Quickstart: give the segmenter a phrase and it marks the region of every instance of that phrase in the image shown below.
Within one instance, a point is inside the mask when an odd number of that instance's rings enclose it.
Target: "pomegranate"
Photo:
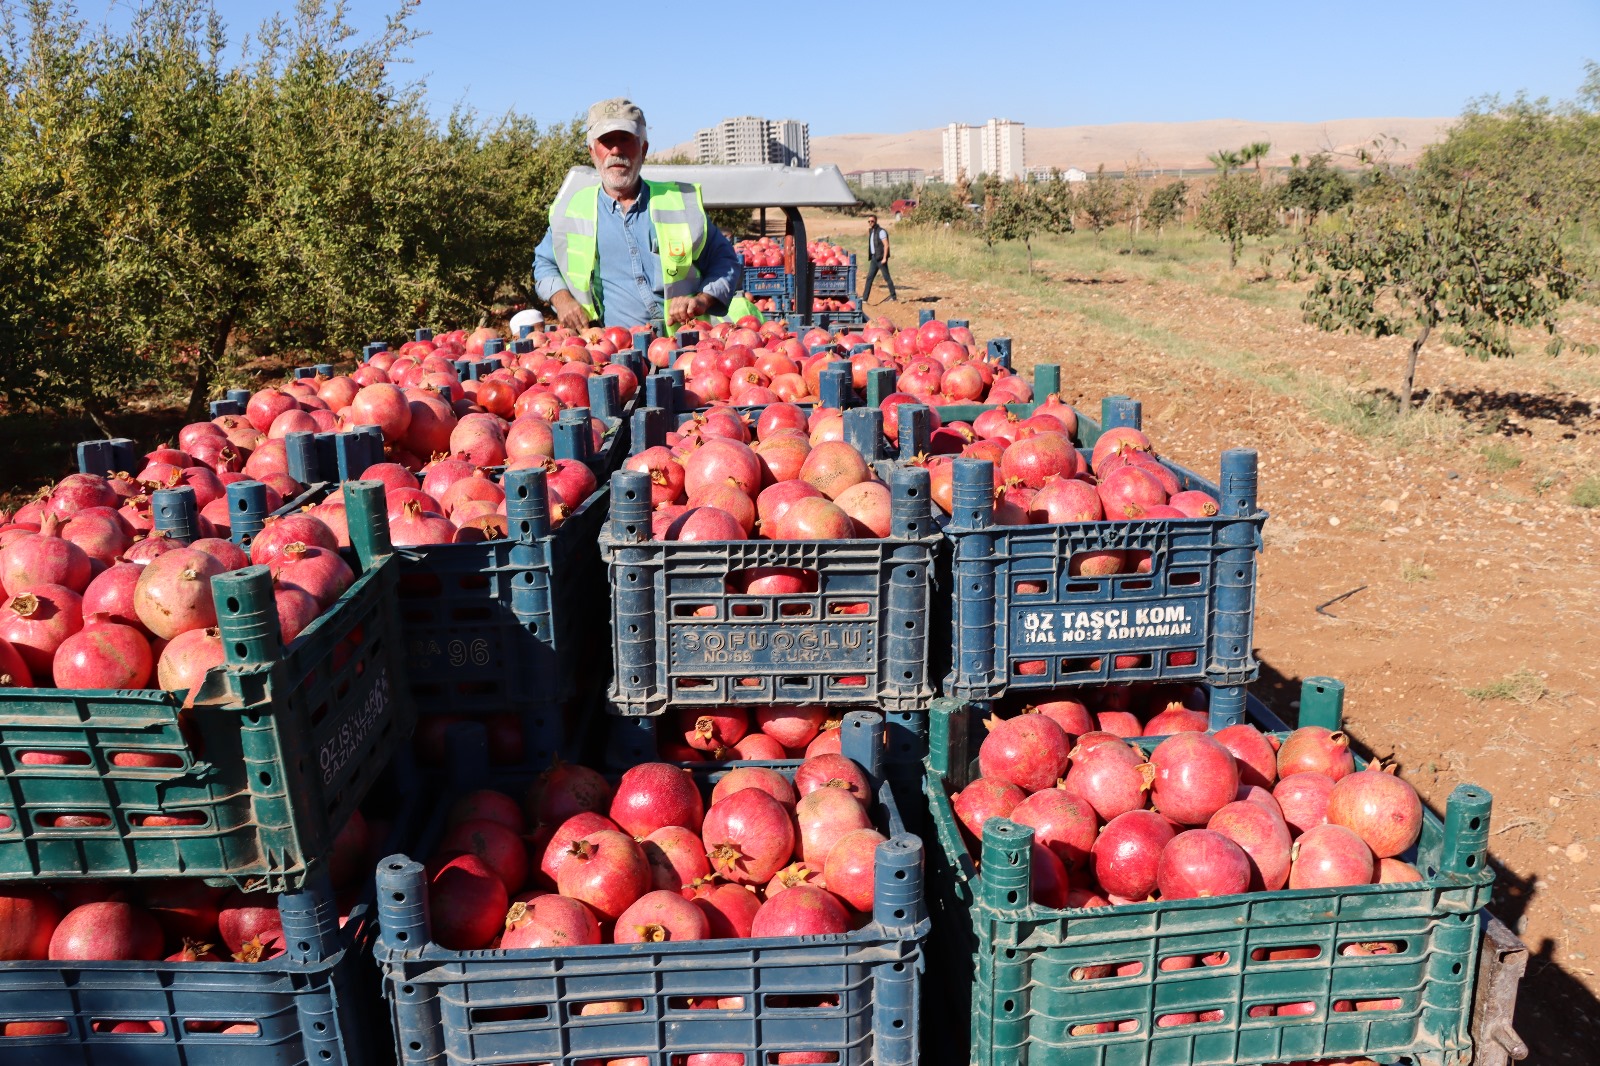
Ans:
[[[1128,900],[1143,901],[1156,889],[1161,856],[1168,843],[1174,838],[1175,830],[1167,819],[1153,811],[1133,810],[1117,816],[1109,821],[1096,840],[1091,852],[1095,877],[1101,886],[1114,895]]]
[[[795,827],[785,806],[761,788],[744,788],[714,802],[706,813],[701,833],[708,857],[716,873],[728,881],[741,884],[765,885],[789,859],[795,847]],[[808,814],[814,823],[824,820],[843,823],[840,816],[832,811],[811,813],[802,803],[800,823],[804,845]],[[830,791],[859,812],[860,806],[842,790],[823,789],[813,795]],[[813,864],[821,866],[821,855]],[[832,806],[819,799],[818,804]],[[814,861],[807,852],[807,862]],[[814,828],[813,833],[825,832]]]
[[[1085,746],[1089,734],[1079,740],[1063,783],[1064,787],[1085,799],[1094,809],[1102,821],[1108,822],[1123,813],[1144,807],[1148,790],[1153,782],[1154,768],[1145,762],[1139,752],[1121,740],[1108,736],[1106,741]]]
[[[1248,857],[1251,869],[1249,891],[1278,890],[1287,885],[1290,863],[1291,838],[1287,825],[1279,814],[1263,805],[1246,801],[1233,801],[1220,808],[1208,822],[1206,828],[1223,835],[1239,846]]]
[[[831,500],[837,501],[848,488],[871,479],[871,471],[859,452],[851,445],[842,441],[825,441],[813,447],[802,465],[799,476],[800,480],[819,490]]]
[[[75,907],[61,918],[49,940],[47,958],[53,961],[153,961],[162,958],[162,931],[154,917],[142,908],[124,901],[100,901]]]
[[[142,628],[133,603],[133,595],[137,580],[143,569],[141,565],[129,562],[117,562],[101,572],[90,582],[82,596],[82,608],[84,615],[102,614],[115,621]]]
[[[631,836],[612,830],[600,830],[576,841],[570,846],[568,858],[561,863],[557,877],[558,890],[562,895],[577,899],[591,906],[603,920],[614,921],[636,900],[650,890],[652,878],[651,869],[642,849]]]
[[[126,525],[116,511],[105,508],[81,512],[61,529],[61,537],[80,548],[91,559],[91,570],[112,565],[132,543]]]
[[[297,543],[337,551],[339,544],[334,531],[321,519],[307,512],[268,518],[263,527],[250,542],[250,562],[270,566],[281,556],[289,544]]]
[[[979,754],[980,773],[983,777],[1012,782],[1027,792],[1037,792],[1054,786],[1067,770],[1071,743],[1058,725],[1047,716],[1023,714],[1007,719],[992,717],[985,723],[989,731],[982,743]]]
[[[448,519],[435,513],[424,512],[420,504],[413,500],[406,500],[397,515],[391,517],[391,541],[395,547],[410,547],[431,544],[451,543],[455,535],[455,527]]]
[[[1171,736],[1156,747],[1150,758],[1155,773],[1151,791],[1151,799],[1156,809],[1177,824],[1185,826],[1204,826],[1213,814],[1235,798],[1239,784],[1237,765],[1229,751],[1209,735],[1189,732]]]
[[[1163,898],[1172,900],[1202,898],[1243,893],[1248,889],[1251,878],[1251,865],[1245,851],[1222,833],[1204,829],[1191,829],[1175,835],[1162,850],[1158,866],[1157,886]]]
[[[106,620],[104,616],[91,616],[80,631],[62,642],[52,659],[52,675],[58,687],[72,689],[142,689],[148,685],[154,665],[150,645],[136,628]]]
[[[1316,772],[1324,774],[1335,782],[1354,771],[1354,757],[1349,748],[1349,739],[1344,733],[1331,731],[1320,726],[1306,726],[1295,730],[1284,740],[1278,752],[1277,765],[1280,778],[1303,772]]]
[[[617,944],[646,943],[708,939],[711,935],[709,920],[703,909],[674,890],[657,890],[645,893],[622,913],[616,921],[614,940]]]
[[[29,587],[10,597],[0,608],[0,640],[6,641],[26,666],[34,684],[44,686],[51,684],[53,661],[56,651],[67,638],[81,630],[83,623],[81,598],[77,592],[60,585],[42,584]]]
[[[871,827],[870,819],[862,805],[846,788],[824,787],[805,795],[797,805],[794,816],[799,829],[799,855],[807,864],[825,870],[828,854],[840,838],[851,831]],[[772,866],[773,873],[788,859],[786,855]],[[770,874],[758,881],[763,883],[770,878]]]
[[[245,416],[252,426],[263,433],[268,432],[275,420],[285,413],[299,410],[299,405],[293,396],[274,388],[267,388],[254,393],[247,402]]]
[[[1336,887],[1373,883],[1375,859],[1370,849],[1354,831],[1339,825],[1324,824],[1311,827],[1301,834],[1291,850],[1292,863],[1288,885],[1291,889]]]
[[[870,782],[860,765],[836,751],[809,755],[795,772],[794,783],[797,795],[803,797],[821,788],[834,787],[846,789],[860,804],[870,803],[874,797]],[[835,729],[823,731],[818,737],[839,732]]]
[[[439,846],[441,852],[460,852],[476,855],[503,881],[508,896],[520,890],[526,880],[528,867],[527,854],[521,839],[517,833],[499,822],[486,819],[474,819],[458,823],[447,831]]]
[[[758,520],[763,536],[769,539],[781,539],[773,533],[786,512],[798,501],[804,499],[827,499],[821,492],[803,481],[789,480],[775,483],[762,490],[756,499]]]
[[[1030,848],[1031,880],[1031,899],[1042,906],[1058,909],[1066,907],[1070,889],[1069,876],[1065,866],[1057,855],[1047,847],[1035,840]]]
[[[1008,481],[1016,479],[1029,488],[1039,489],[1053,479],[1070,479],[1081,470],[1081,460],[1065,434],[1045,432],[1017,441],[1006,448],[1001,461],[1001,474]]]
[[[802,749],[819,733],[828,716],[828,709],[823,706],[766,706],[757,708],[755,722],[761,732],[772,738],[785,748]]]
[[[855,535],[864,538],[887,538],[891,532],[891,492],[883,482],[868,480],[850,486],[838,495],[836,503],[855,523]]]
[[[703,800],[688,770],[664,763],[646,763],[631,768],[622,775],[610,805],[610,816],[627,834],[642,838],[664,825],[676,825],[699,832],[704,818]]]
[[[583,903],[558,894],[546,893],[529,900],[512,903],[505,916],[504,931],[500,945],[502,949],[553,948],[601,944],[601,929],[593,910]]]
[[[694,886],[692,901],[703,910],[708,920],[711,937],[719,939],[750,936],[752,923],[763,902],[751,886],[724,883],[714,884],[708,881]]]
[[[1380,857],[1375,865],[1374,882],[1384,884],[1419,882],[1423,880],[1421,873],[1412,865],[1396,858]]]
[[[1199,490],[1187,490],[1172,493],[1167,504],[1179,511],[1185,516],[1193,518],[1204,518],[1213,517],[1219,513],[1219,506],[1216,500],[1209,494]]]
[[[1158,477],[1142,466],[1127,465],[1104,476],[1097,487],[1108,519],[1137,519],[1145,517],[1150,508],[1166,504],[1168,494]]]
[[[1085,868],[1099,830],[1099,820],[1091,805],[1065,788],[1054,787],[1041,790],[1029,796],[1016,806],[1008,816],[1014,823],[1033,827],[1035,842],[1051,849],[1069,870]]]
[[[754,788],[763,791],[788,809],[794,809],[798,799],[793,783],[781,773],[767,767],[734,767],[714,785],[711,795],[713,805],[722,799],[743,789]]]
[[[1238,723],[1217,731],[1213,737],[1235,757],[1241,785],[1253,785],[1270,790],[1277,780],[1277,753],[1271,740],[1252,724]]]
[[[428,890],[428,906],[433,940],[448,950],[460,951],[486,948],[502,931],[508,908],[508,898],[503,880],[475,854],[461,854],[448,859],[431,875]]]
[[[688,746],[697,750],[714,753],[733,747],[748,731],[748,713],[738,706],[719,710],[698,710],[691,708],[680,710],[677,715],[678,725]]]
[[[312,596],[320,610],[325,611],[355,583],[355,573],[336,551],[297,542],[284,546],[281,555],[270,565],[275,586],[297,588]]]
[[[1209,724],[1208,713],[1181,707],[1175,707],[1163,711],[1151,717],[1142,730],[1143,736],[1171,736],[1182,732],[1201,733],[1206,732]]]
[[[952,798],[952,807],[957,817],[976,842],[981,840],[984,823],[991,817],[1007,818],[1026,797],[1024,791],[1008,781],[979,777]]]
[[[733,484],[753,499],[762,486],[761,462],[756,453],[747,445],[738,441],[712,438],[693,451],[685,461],[685,490],[691,497],[714,485]]]
[[[8,640],[0,638],[0,688],[24,688],[33,686],[32,674],[22,656]],[[0,823],[0,828],[7,827]]]
[[[41,521],[39,533],[24,534],[10,541],[0,556],[0,588],[8,595],[15,595],[25,589],[44,584],[61,585],[81,594],[93,576],[90,557],[82,548],[60,535],[61,520],[53,514],[46,514]]]
[[[0,962],[45,959],[54,933],[63,916],[61,906],[47,890],[41,887],[16,884],[0,885]]]
[[[102,507],[114,507],[118,505],[118,494],[112,482],[97,475],[77,473],[65,476],[51,489],[44,506],[46,512],[61,519],[67,519],[89,508]],[[183,453],[170,449],[160,449],[178,460],[174,465],[185,465],[189,459]]]
[[[1325,774],[1312,772],[1290,774],[1281,778],[1271,791],[1293,835],[1298,836],[1313,827],[1325,823],[1328,803],[1335,783]]]
[[[784,747],[771,737],[764,733],[756,732],[747,735],[736,744],[734,750],[736,759],[752,761],[779,761],[788,757]]]
[[[687,542],[712,542],[745,540],[749,538],[744,527],[733,515],[719,508],[710,506],[699,506],[686,511],[668,527],[666,539]]]
[[[315,599],[308,593],[296,588],[278,587],[274,589],[275,606],[278,613],[280,625],[280,640],[286,648],[319,617],[320,608]]]
[[[217,617],[211,590],[211,579],[224,572],[222,565],[211,555],[189,548],[178,548],[163,554],[146,565],[135,587],[134,604],[141,623],[155,636],[169,640],[183,632],[215,626]]]
[[[1141,431],[1128,427],[1113,427],[1104,431],[1097,440],[1091,452],[1091,468],[1097,472],[1101,470],[1105,459],[1110,456],[1120,456],[1131,451],[1152,452],[1151,441]]]
[[[374,425],[379,427],[386,442],[394,442],[403,439],[410,424],[411,414],[408,400],[400,388],[392,384],[377,383],[363,386],[340,415],[343,424],[349,426]]]
[[[598,771],[576,764],[558,761],[554,766],[540,775],[527,791],[523,806],[529,822],[535,825],[560,825],[579,812],[599,812],[607,810],[612,802],[613,788]]]
[[[543,880],[551,886],[557,885],[560,866],[569,858],[572,844],[581,838],[604,829],[618,829],[616,823],[598,812],[584,811],[573,815],[553,828],[543,849],[539,870]]]
[[[519,834],[525,830],[526,822],[521,808],[514,799],[502,792],[492,789],[483,789],[470,792],[457,799],[451,806],[447,814],[447,825],[453,826],[472,820],[484,819],[496,822]]]
[[[799,885],[777,894],[762,904],[754,917],[749,935],[753,937],[789,937],[847,933],[850,927],[848,913],[837,897],[825,890],[807,885]]]
[[[678,892],[698,879],[708,877],[711,871],[704,844],[698,834],[679,826],[663,826],[642,840],[641,845],[651,869],[653,888]]]
[[[653,446],[631,457],[624,464],[624,469],[647,473],[650,477],[652,506],[676,502],[684,498],[686,471],[684,466],[667,447]]]
[[[220,915],[219,903],[224,891],[209,887],[200,881],[180,879],[170,880],[163,879],[147,884],[142,893],[143,904],[170,939],[203,942],[214,939]]]
[[[225,571],[233,571],[249,565],[249,559],[242,549],[229,540],[215,537],[199,538],[189,544],[190,548],[213,556],[222,566]]]
[[[1393,858],[1410,848],[1419,837],[1422,821],[1422,804],[1413,786],[1395,775],[1392,767],[1384,768],[1370,766],[1365,770],[1349,774],[1336,782],[1328,798],[1326,816],[1328,823],[1352,829],[1379,858]]]
[[[828,890],[858,911],[870,913],[873,905],[875,878],[875,859],[877,846],[888,839],[871,827],[852,831],[839,838],[827,855],[823,871]]]
[[[839,507],[827,499],[806,497],[795,500],[788,508],[784,509],[769,527],[763,527],[763,534],[773,540],[849,540],[857,535],[854,520]]]

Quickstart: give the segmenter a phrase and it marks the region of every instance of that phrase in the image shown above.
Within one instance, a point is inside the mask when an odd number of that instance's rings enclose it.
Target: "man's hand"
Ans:
[[[561,325],[575,332],[579,332],[590,325],[589,317],[577,300],[566,290],[560,290],[552,296],[550,302]]]
[[[691,296],[674,297],[669,301],[668,314],[669,324],[676,326],[684,324],[707,313],[713,301],[702,292]]]

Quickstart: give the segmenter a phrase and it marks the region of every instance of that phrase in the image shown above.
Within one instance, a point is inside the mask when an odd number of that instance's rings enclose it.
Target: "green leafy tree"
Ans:
[[[1039,208],[1042,232],[1053,234],[1063,234],[1073,232],[1073,221],[1076,210],[1076,200],[1071,183],[1066,180],[1065,176],[1059,169],[1053,168],[1049,175],[1033,184],[1032,193]]]
[[[1045,229],[1045,213],[1041,202],[1030,185],[1020,180],[1002,183],[987,201],[984,223],[985,242],[1021,240],[1025,245],[1029,273],[1033,272],[1031,240]]]
[[[1281,206],[1301,213],[1306,224],[1314,223],[1318,216],[1340,209],[1352,200],[1356,184],[1343,172],[1331,166],[1330,156],[1325,153],[1315,153],[1308,158],[1304,167],[1300,167],[1298,157],[1293,157],[1292,166],[1285,182],[1278,190],[1278,199]]]
[[[970,189],[963,180],[954,186],[926,186],[915,207],[901,220],[901,224],[916,227],[949,226],[966,226],[970,220],[970,212],[967,206]]]
[[[1559,305],[1574,294],[1582,281],[1563,250],[1552,221],[1528,209],[1518,190],[1487,181],[1461,180],[1441,181],[1426,172],[1380,171],[1371,186],[1338,225],[1319,229],[1295,250],[1296,266],[1310,276],[1311,287],[1302,305],[1306,321],[1328,331],[1346,330],[1374,337],[1411,337],[1400,396],[1399,413],[1408,414],[1419,354],[1435,329],[1448,328],[1466,351],[1481,358],[1513,355],[1507,331],[1514,326],[1539,326],[1551,333],[1553,350],[1560,350],[1556,332]]]
[[[1233,151],[1219,149],[1206,157],[1220,173],[1225,176],[1242,165],[1240,153]]]
[[[1253,163],[1258,176],[1263,161],[1271,149],[1271,142],[1258,141],[1243,145],[1237,154],[1240,166]]]
[[[1094,175],[1085,182],[1081,183],[1083,187],[1076,197],[1076,207],[1079,215],[1094,233],[1098,244],[1102,232],[1118,222],[1121,197],[1116,180],[1106,175],[1104,164],[1100,164]]]
[[[1276,228],[1272,199],[1258,175],[1246,173],[1224,174],[1212,182],[1198,205],[1197,220],[1202,229],[1218,237],[1229,245],[1230,270],[1236,267],[1240,250],[1246,238],[1270,235]]]
[[[1146,211],[1147,222],[1156,228],[1158,238],[1162,235],[1164,228],[1178,218],[1187,200],[1187,183],[1181,180],[1176,180],[1156,188],[1151,192]]]

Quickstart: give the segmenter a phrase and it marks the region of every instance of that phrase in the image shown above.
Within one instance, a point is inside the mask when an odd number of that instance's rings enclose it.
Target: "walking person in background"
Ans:
[[[881,272],[889,293],[887,302],[898,302],[895,287],[888,265],[890,256],[889,237],[885,229],[881,227],[875,214],[869,214],[867,218],[868,228],[867,238],[869,263],[865,282],[863,287],[862,302],[863,307],[868,303],[874,279]]]

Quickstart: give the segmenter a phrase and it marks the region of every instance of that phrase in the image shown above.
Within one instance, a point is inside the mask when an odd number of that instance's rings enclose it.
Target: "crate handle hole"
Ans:
[[[906,878],[907,872],[903,869],[897,869],[894,875],[897,880],[902,880]]]
[[[1481,824],[1481,818],[1474,816],[1468,821],[1468,828],[1471,830],[1476,830],[1480,828]]]
[[[261,784],[264,786],[271,786],[272,782],[271,774],[267,772],[261,772],[258,776]]]
[[[551,1011],[547,1004],[526,1004],[497,1007],[482,1007],[470,1009],[469,1019],[472,1024],[515,1021],[536,1021],[549,1019]],[[575,1009],[572,1014],[576,1016],[581,1010]]]
[[[1283,947],[1264,947],[1252,949],[1250,959],[1255,962],[1274,962],[1307,960],[1320,958],[1322,948],[1318,945],[1299,945]]]
[[[1202,582],[1202,574],[1196,571],[1183,571],[1169,574],[1168,579],[1169,586],[1199,586]],[[1243,577],[1242,572],[1239,577]]]

